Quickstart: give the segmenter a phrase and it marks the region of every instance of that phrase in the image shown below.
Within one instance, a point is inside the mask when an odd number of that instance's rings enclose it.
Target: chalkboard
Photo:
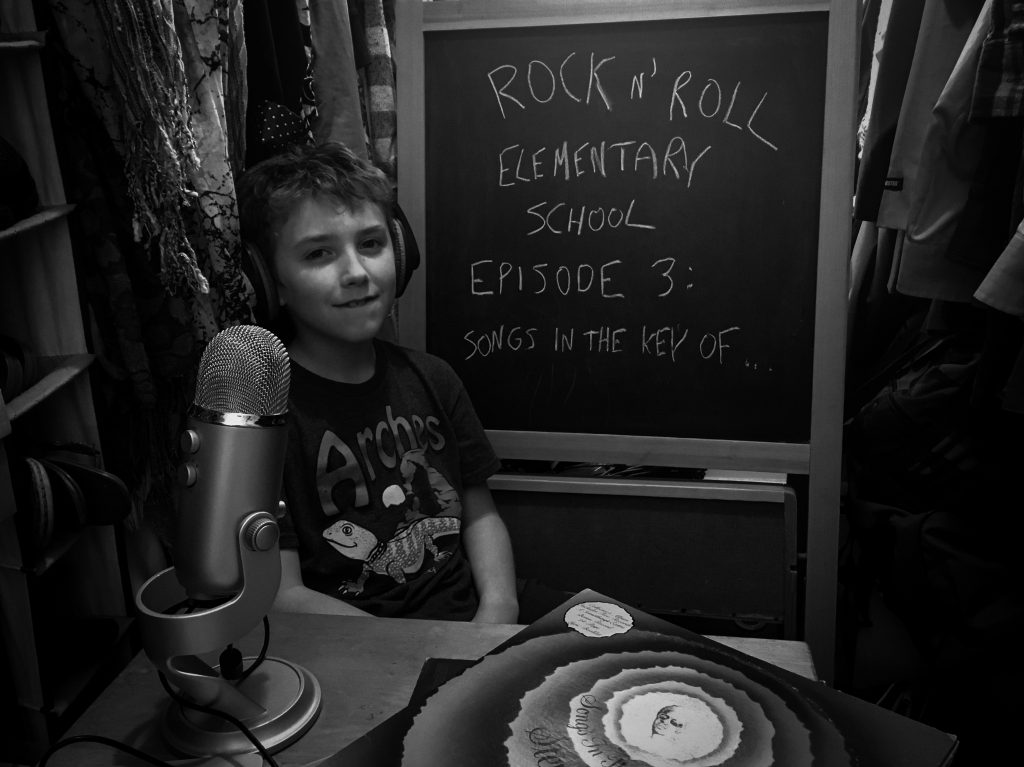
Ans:
[[[765,445],[806,445],[811,440],[819,291],[822,210],[830,15],[824,3],[767,4],[702,17],[689,3],[667,4],[689,12],[610,21],[462,24],[456,8],[447,24],[423,24],[419,52],[422,140],[422,189],[413,193],[425,258],[423,313],[413,319],[425,348],[449,361],[464,381],[486,428],[496,433],[602,435]]]
[[[423,247],[424,262],[399,305],[399,339],[445,357],[463,377],[499,457],[708,468],[742,475],[761,472],[807,475],[805,629],[823,680],[830,678],[834,636],[848,263],[851,242],[859,4],[838,0],[397,0],[398,196]]]
[[[487,428],[790,442],[808,441],[827,26],[827,13],[771,15],[534,28],[440,31],[425,35],[426,171],[427,349],[454,364]]]

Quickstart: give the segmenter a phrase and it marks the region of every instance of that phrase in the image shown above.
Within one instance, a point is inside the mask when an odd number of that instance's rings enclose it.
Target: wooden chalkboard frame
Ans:
[[[785,443],[590,434],[507,431],[487,432],[501,458],[617,463],[785,473],[808,476],[807,568],[805,638],[813,649],[823,678],[830,678],[834,644],[843,393],[845,369],[847,274],[851,235],[855,137],[858,4],[843,0],[610,0],[448,0],[424,3],[420,0],[398,0],[396,28],[399,199],[420,242],[425,242],[425,154],[424,34],[431,31],[696,18],[730,15],[828,12],[827,62],[820,197],[810,431],[808,443]],[[425,268],[421,268],[408,287],[399,309],[399,340],[410,347],[426,349],[426,313]]]

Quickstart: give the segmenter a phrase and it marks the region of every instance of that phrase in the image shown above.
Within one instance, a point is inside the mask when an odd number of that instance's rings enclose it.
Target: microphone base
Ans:
[[[301,666],[273,657],[267,657],[237,688],[264,709],[264,714],[240,720],[270,753],[276,753],[297,740],[311,727],[320,712],[322,700],[321,689],[315,677]],[[167,743],[180,753],[191,756],[242,754],[257,751],[251,741],[231,723],[219,717],[184,707],[175,702],[168,707],[163,722],[163,734]],[[255,658],[245,658],[246,663],[254,662]]]

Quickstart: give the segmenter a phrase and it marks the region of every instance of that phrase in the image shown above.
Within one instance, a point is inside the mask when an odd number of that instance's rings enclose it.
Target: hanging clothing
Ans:
[[[973,82],[982,45],[990,25],[989,14],[983,10],[979,15],[948,80],[931,112],[931,121],[921,141],[920,163],[915,195],[909,204],[907,237],[901,253],[896,289],[908,295],[952,301],[969,301],[984,273],[984,267],[976,263],[947,257],[956,237],[963,241],[963,215],[969,204],[985,151],[987,129],[968,121]]]
[[[391,32],[388,25],[383,0],[364,0],[364,12],[365,34],[368,56],[366,71],[367,97],[367,125],[373,162],[393,180],[396,176],[396,153],[397,118],[396,114],[394,69],[391,47]]]
[[[298,117],[304,136],[311,137],[309,116],[314,98],[307,76],[310,66],[303,28],[296,3],[273,0],[246,0],[244,7],[244,34],[247,57],[246,73],[248,93],[245,127],[246,145],[245,166],[250,166],[274,154],[280,148],[274,143],[267,143],[263,139],[271,135],[272,125],[284,109]]]
[[[879,226],[906,230],[908,225],[908,214],[912,196],[918,193],[918,181],[924,137],[932,121],[932,108],[947,82],[983,5],[983,0],[926,0],[922,15],[911,67],[907,80],[876,220]]]
[[[233,150],[241,150],[237,119],[245,112],[244,68],[233,69],[232,64],[243,65],[241,7],[236,0],[184,0],[174,5],[174,24],[181,47],[183,64],[189,87],[189,119],[199,163],[189,168],[188,179],[194,199],[188,224],[190,240],[194,243],[200,269],[209,279],[209,289],[195,300],[210,303],[202,315],[212,317],[214,325],[201,328],[200,340],[208,340],[226,326],[253,321],[249,301],[250,289],[241,270],[237,204],[235,195]]]
[[[859,220],[876,221],[907,81],[911,68],[925,0],[900,0],[892,3],[888,18],[883,29],[881,18],[878,25],[884,34],[871,102],[863,152],[857,180],[854,217]]]
[[[71,220],[73,243],[90,315],[91,343],[99,358],[95,387],[98,411],[102,414],[105,462],[130,487],[140,515],[167,542],[173,529],[176,458],[173,454],[174,435],[180,427],[202,345],[224,326],[249,319],[247,287],[235,258],[237,227],[233,183],[244,147],[245,79],[239,0],[149,0],[133,3],[114,2],[70,3],[50,0],[50,43],[44,52],[62,65],[51,70],[65,85],[52,91],[60,101],[52,114],[67,198],[78,206]]]
[[[891,8],[892,0],[867,0],[862,12],[860,50],[860,69],[858,77],[858,113],[860,117],[857,134],[858,140],[858,158],[864,149],[877,80],[878,70]]]
[[[1018,118],[1024,115],[1024,5],[1003,0],[991,4],[991,28],[982,48],[971,108],[972,117],[978,120],[989,118]],[[1010,315],[1024,318],[1024,157],[1018,163],[1017,187],[1015,191],[1013,218],[1018,223],[1015,231],[974,295],[977,300]],[[1019,409],[1024,410],[1024,355],[1018,365],[1021,372],[1017,389],[1020,393],[1017,399]]]
[[[241,57],[238,0],[152,0],[129,4],[107,0],[69,4],[52,0],[51,8],[73,68],[123,164],[134,238],[138,246],[130,257],[156,260],[166,289],[184,302],[194,336],[202,343],[225,326],[248,317],[245,283],[231,254],[234,233],[231,146],[238,144],[238,135],[227,128],[228,115],[240,111],[245,90],[237,87],[239,72],[230,68]]]
[[[977,300],[1001,311],[1024,319],[1024,223],[1023,221],[1003,253],[982,281],[974,295]]]
[[[984,117],[1011,117],[1024,115],[1024,4],[1011,0],[999,0],[990,4],[991,30],[984,44],[978,68],[972,104],[972,119],[980,119]]]
[[[311,37],[313,53],[313,86],[317,100],[317,117],[312,126],[314,137],[317,142],[340,141],[361,157],[368,160],[366,132],[363,123],[351,19],[347,0],[335,0],[335,2],[312,2],[311,7]]]

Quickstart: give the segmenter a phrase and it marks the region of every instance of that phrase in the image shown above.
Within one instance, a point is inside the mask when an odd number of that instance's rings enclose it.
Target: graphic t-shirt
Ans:
[[[462,383],[448,364],[432,355],[378,341],[375,376],[363,384],[345,384],[325,379],[292,362],[289,404],[289,441],[284,478],[286,513],[281,521],[281,547],[298,549],[305,586],[347,601],[375,615],[470,620],[478,603],[461,536],[463,487],[483,482],[500,467]]]

